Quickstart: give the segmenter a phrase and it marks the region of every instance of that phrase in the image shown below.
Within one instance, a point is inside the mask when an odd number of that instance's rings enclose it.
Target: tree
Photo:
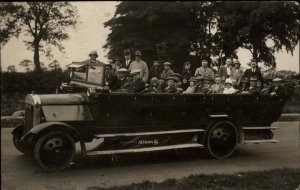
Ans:
[[[49,65],[48,63],[48,67],[55,71],[60,70],[58,69],[62,70],[61,69],[59,61],[55,60],[53,60]]]
[[[27,72],[31,71],[32,63],[32,61],[27,59],[22,60],[19,64],[19,66],[24,67],[25,71]]]
[[[26,42],[27,48],[34,51],[34,64],[37,71],[41,71],[39,51],[45,52],[44,46],[54,46],[58,48],[58,50],[63,51],[64,49],[61,43],[64,40],[69,39],[69,35],[64,31],[69,27],[75,28],[77,23],[78,13],[77,8],[73,6],[68,2],[29,2],[25,3],[21,3],[22,7],[18,15],[25,27],[26,34],[32,37],[32,40]],[[46,52],[49,57],[51,49],[49,49],[50,51]]]

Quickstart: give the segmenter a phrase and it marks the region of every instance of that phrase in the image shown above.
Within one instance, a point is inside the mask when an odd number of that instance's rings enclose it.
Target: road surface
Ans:
[[[37,166],[32,158],[21,154],[14,148],[12,143],[11,128],[1,128],[1,181],[2,189],[13,190],[30,190],[34,189],[43,190],[54,190],[58,189],[69,190],[79,190],[94,186],[109,187],[141,182],[147,180],[159,182],[169,178],[181,178],[192,174],[231,173],[245,171],[256,171],[270,169],[289,167],[300,167],[300,158],[299,121],[295,122],[278,122],[273,124],[274,127],[281,127],[275,131],[275,138],[281,141],[276,144],[239,145],[233,156],[225,160],[214,160],[200,154],[204,152],[196,149],[177,152],[173,151],[151,153],[122,155],[117,161],[111,162],[111,157],[96,157],[85,160],[79,160],[79,164],[73,166],[64,171],[56,173],[45,173]]]

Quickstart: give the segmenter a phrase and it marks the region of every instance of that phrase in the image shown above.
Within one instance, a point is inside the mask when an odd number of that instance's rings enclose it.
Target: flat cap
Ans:
[[[130,72],[125,68],[121,68],[116,71],[118,72]]]
[[[177,82],[177,78],[175,77],[169,77],[165,80],[169,81],[167,80],[174,80],[172,81]]]
[[[164,62],[163,65],[173,65],[169,62]]]
[[[140,73],[142,71],[139,69],[134,69],[136,70],[132,70],[130,73],[130,74],[135,75]]]

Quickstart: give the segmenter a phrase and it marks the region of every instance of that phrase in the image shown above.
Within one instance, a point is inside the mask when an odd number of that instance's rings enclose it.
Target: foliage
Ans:
[[[26,72],[27,72],[31,71],[32,61],[27,59],[22,60],[19,64],[19,66],[24,67]]]
[[[15,73],[16,71],[15,65],[9,65],[7,68],[7,72],[10,73]]]
[[[52,46],[56,47],[63,52],[64,48],[61,41],[69,39],[69,35],[66,31],[67,27],[71,27],[75,28],[76,24],[77,24],[78,12],[77,8],[73,6],[68,2],[23,2],[21,3],[3,3],[3,9],[9,11],[7,7],[11,6],[18,7],[18,9],[14,8],[13,14],[9,17],[20,22],[23,27],[16,25],[15,28],[18,32],[22,29],[25,33],[25,34],[33,38],[29,41],[25,41],[27,48],[34,51],[34,64],[37,71],[41,71],[40,59],[39,55],[40,51],[46,53],[46,56],[51,56],[51,48]],[[13,33],[18,33],[13,31],[15,30],[9,30]]]
[[[262,61],[267,65],[275,65],[276,61],[274,56],[274,52],[282,50],[285,46],[287,52],[293,53],[299,38],[299,5],[295,2],[274,1],[252,2],[231,1],[227,2],[139,2],[130,2],[126,1],[120,3],[117,7],[114,17],[105,23],[105,27],[109,27],[112,32],[108,35],[107,42],[104,47],[109,49],[108,58],[120,57],[124,49],[130,49],[134,50],[139,49],[144,52],[143,58],[148,63],[158,59],[161,62],[168,60],[172,62],[176,69],[181,69],[184,61],[190,60],[198,65],[199,59],[217,57],[221,60],[231,56],[237,58],[236,52],[238,48],[244,48],[249,49],[252,53],[253,57]]]
[[[1,16],[0,23],[0,27],[1,25],[0,32],[0,45],[3,46],[6,44],[11,37],[18,37],[18,36],[21,31],[19,19],[18,20],[17,13],[20,11],[21,7],[21,6],[13,4],[12,2],[1,2],[0,5],[0,18]]]

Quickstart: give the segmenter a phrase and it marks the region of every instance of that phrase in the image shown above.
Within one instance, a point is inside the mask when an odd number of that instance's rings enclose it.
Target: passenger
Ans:
[[[110,90],[113,91],[117,90],[119,85],[118,81],[118,77],[113,73],[112,72],[112,65],[110,64],[106,64],[104,67],[105,71],[104,72],[104,80],[105,84],[104,85],[109,87]]]
[[[168,77],[167,80],[167,85],[169,85],[165,88],[165,92],[168,93],[178,93],[178,91],[176,85],[176,80],[178,80],[174,77]]]
[[[158,61],[154,61],[153,64],[153,65],[150,70],[149,76],[151,76],[148,78],[152,79],[154,77],[158,78],[157,79],[161,77],[162,70]]]
[[[232,79],[232,85],[234,89],[238,90],[238,88],[237,81],[234,79]]]
[[[255,59],[251,59],[251,67],[250,69],[246,69],[246,70],[243,75],[242,77],[244,78],[245,76],[248,80],[249,82],[251,77],[255,77],[263,83],[263,78],[260,70],[257,65],[257,63]]]
[[[236,93],[236,91],[233,87],[232,84],[232,80],[229,78],[228,77],[225,81],[225,87],[223,93],[224,94],[232,94]]]
[[[119,73],[117,71],[121,68],[122,68],[121,60],[117,57],[114,59],[113,65],[112,63],[113,68],[112,66],[112,72],[118,76]]]
[[[187,83],[188,81],[192,76],[193,75],[191,69],[191,63],[187,61],[184,63],[184,68],[182,72],[181,76],[186,79]]]
[[[226,60],[225,65],[222,65],[219,70],[219,74],[222,80],[223,81],[224,81],[228,78],[232,76],[232,59],[231,57],[227,57]]]
[[[122,87],[121,85],[121,91],[124,92],[131,92],[133,88],[134,84],[133,78],[133,74],[131,74],[128,72],[127,71],[126,77],[126,81]]]
[[[119,84],[117,89],[119,90],[123,90],[122,89],[124,85],[127,81],[126,78],[127,73],[128,75],[128,70],[125,68],[121,68],[117,70],[118,76],[118,82]]]
[[[124,52],[124,60],[122,64],[122,67],[128,69],[129,69],[129,67],[131,63],[133,60],[131,58],[131,53],[130,49],[125,49]]]
[[[263,83],[263,88],[261,89],[260,94],[270,94],[270,87],[268,83],[266,82]]]
[[[203,82],[204,78],[202,76],[198,76],[195,78],[196,82],[196,88],[195,93],[201,93],[201,91],[204,85],[203,86]]]
[[[133,87],[130,92],[133,93],[139,93],[143,91],[144,89],[145,91],[145,83],[141,77],[141,70],[137,69],[136,70],[132,70],[131,73],[133,76]]]
[[[195,81],[196,83],[196,79],[193,77],[191,77],[189,81],[190,81],[190,86],[182,93],[190,94],[191,93],[195,93],[196,89],[196,86],[197,88]]]
[[[273,78],[273,85],[270,89],[270,95],[273,96],[281,96],[285,94],[285,92],[284,87],[280,86],[280,82],[283,80],[279,78],[275,78],[274,80]]]
[[[148,67],[146,63],[147,62],[144,62],[141,58],[142,55],[140,51],[136,51],[135,54],[135,61],[134,61],[130,64],[129,69],[131,71],[136,70],[140,70],[140,75],[142,76],[140,76],[144,82],[145,84],[148,81],[149,73]]]
[[[247,78],[242,78],[241,83],[241,87],[239,89],[238,93],[249,93],[248,82]]]
[[[158,79],[158,87],[156,88],[158,88],[160,92],[164,92],[166,87],[166,84],[164,79],[163,78],[159,78],[161,79]]]
[[[202,66],[196,69],[195,73],[195,77],[200,76],[205,77],[209,77],[213,79],[214,81],[214,73],[212,69],[208,67],[208,61],[206,60],[202,60]]]
[[[176,78],[175,85],[177,88],[178,92],[176,93],[183,93],[183,89],[181,88],[182,84],[181,79],[181,75],[179,73],[175,73],[170,77],[172,77]]]
[[[165,62],[163,63],[164,69],[161,74],[161,78],[166,79],[170,77],[174,74],[174,72],[171,68],[171,65],[173,65],[169,62]]]
[[[258,80],[256,83],[258,89],[261,91],[262,87],[262,83]]]
[[[150,86],[147,91],[147,92],[152,93],[160,93],[161,91],[159,87],[158,89],[158,78],[156,77],[152,77],[150,82],[151,82]]]
[[[96,59],[98,58],[98,54],[96,50],[92,50],[94,51],[91,51],[89,55],[90,59],[90,63],[95,63],[98,61]]]
[[[256,77],[252,77],[250,78],[250,82],[249,93],[252,94],[259,94],[260,92],[260,90],[257,86],[257,78]]]
[[[187,78],[183,78],[181,88],[185,91],[189,86],[189,80]]]
[[[241,82],[242,77],[244,72],[243,71],[240,67],[241,64],[240,63],[237,59],[235,62],[234,60],[234,66],[231,71],[232,73],[231,72],[231,77],[232,81],[235,80],[237,81],[237,86],[239,86]]]
[[[209,94],[211,90],[211,86],[213,81],[210,77],[205,77],[204,79],[204,83],[203,88],[202,88],[200,93],[205,94]]]
[[[223,93],[225,87],[222,83],[221,85],[221,77],[218,75],[216,75],[215,82],[215,84],[211,85],[210,90],[211,88],[210,92],[213,94],[219,94]]]

